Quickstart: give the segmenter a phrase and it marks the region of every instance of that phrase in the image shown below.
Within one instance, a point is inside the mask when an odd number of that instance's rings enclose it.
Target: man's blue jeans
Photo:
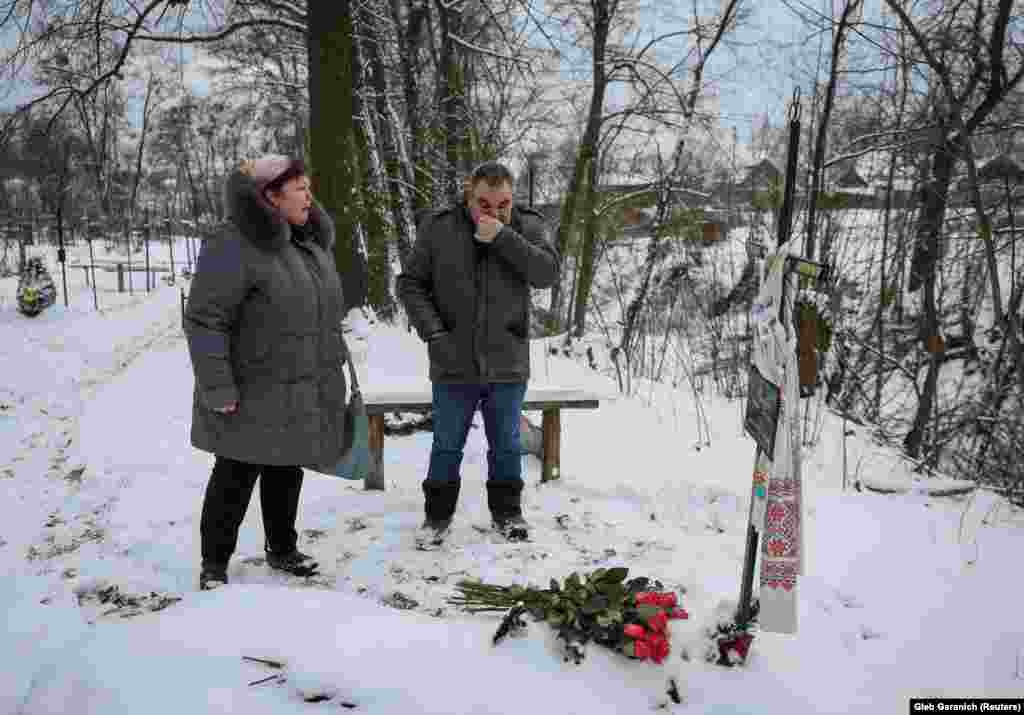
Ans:
[[[432,389],[433,442],[426,483],[460,483],[460,469],[464,448],[474,413],[479,405],[483,418],[488,445],[488,483],[522,484],[520,418],[527,383],[452,384],[434,382]]]

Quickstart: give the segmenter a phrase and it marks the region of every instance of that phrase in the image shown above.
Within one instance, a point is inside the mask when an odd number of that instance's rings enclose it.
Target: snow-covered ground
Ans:
[[[819,444],[807,451],[804,474],[806,571],[799,584],[799,635],[759,634],[747,666],[730,670],[703,662],[701,628],[721,602],[735,599],[739,589],[754,446],[741,430],[742,404],[701,397],[711,431],[708,447],[691,390],[640,383],[633,398],[617,397],[612,379],[550,352],[545,340],[534,342],[534,384],[585,386],[607,396],[597,411],[563,411],[562,479],[541,486],[537,460],[526,457],[526,515],[536,529],[531,544],[499,544],[471,527],[488,521],[483,491],[486,443],[480,425],[470,433],[463,470],[464,487],[451,545],[438,552],[415,551],[412,532],[421,520],[423,478],[430,445],[429,432],[385,440],[385,492],[307,472],[299,519],[301,547],[319,557],[325,576],[309,586],[269,574],[262,562],[262,527],[256,498],[246,518],[227,588],[197,592],[199,510],[212,459],[188,445],[192,376],[181,328],[179,288],[161,285],[150,294],[120,295],[104,282],[97,314],[79,270],[69,274],[72,295],[33,320],[15,313],[15,279],[0,279],[0,598],[5,619],[0,646],[0,712],[25,714],[301,713],[347,705],[366,713],[622,713],[659,707],[679,713],[907,713],[909,697],[1020,697],[1024,691],[1024,619],[1019,618],[1024,515],[984,491],[968,497],[932,497],[897,458],[854,433],[844,438],[842,421],[827,415]],[[672,622],[673,655],[661,666],[627,659],[594,646],[580,666],[564,663],[545,624],[531,624],[527,637],[490,645],[497,617],[461,613],[445,602],[459,578],[536,585],[599,567],[624,566],[680,592],[691,619]],[[356,322],[350,339],[366,391],[427,384],[424,350],[404,329]],[[900,494],[842,491],[844,462],[850,476]],[[276,673],[242,656],[286,662],[283,679],[249,685]],[[685,702],[673,705],[664,694],[668,677],[677,677]],[[332,697],[308,704],[302,694]]]

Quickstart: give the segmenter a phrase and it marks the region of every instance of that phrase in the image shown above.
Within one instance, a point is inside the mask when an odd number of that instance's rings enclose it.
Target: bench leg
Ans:
[[[384,415],[369,415],[368,420],[368,437],[370,457],[370,470],[364,482],[364,490],[385,490],[385,484],[382,466],[384,435]]]
[[[554,408],[543,410],[542,425],[542,483],[560,478],[560,409]]]

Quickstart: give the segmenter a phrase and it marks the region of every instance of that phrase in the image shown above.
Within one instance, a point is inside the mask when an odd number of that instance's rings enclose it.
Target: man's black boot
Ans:
[[[461,482],[435,482],[425,480],[422,485],[425,499],[424,506],[425,518],[417,536],[417,543],[421,546],[440,546],[448,534],[452,520],[457,504]]]
[[[216,563],[204,561],[202,565],[199,581],[199,587],[201,591],[213,590],[228,583],[227,570],[227,564]]]
[[[522,514],[521,501],[521,496],[523,485],[522,481],[487,481],[488,506],[491,513],[493,528],[510,541],[526,541],[529,537],[529,526]]]

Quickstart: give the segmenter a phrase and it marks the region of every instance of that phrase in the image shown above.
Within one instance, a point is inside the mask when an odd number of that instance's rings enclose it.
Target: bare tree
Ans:
[[[834,30],[829,75],[825,91],[824,104],[819,122],[811,168],[811,182],[806,229],[805,255],[813,261],[815,254],[815,240],[817,203],[816,199],[822,188],[824,164],[828,130],[834,105],[836,90],[846,48],[846,38],[850,27],[856,20],[863,9],[862,0],[845,0]]]
[[[936,290],[937,263],[939,259],[942,226],[956,164],[966,157],[973,134],[1016,86],[1024,75],[1020,49],[1008,30],[1014,3],[1010,0],[961,2],[929,21],[912,17],[900,1],[886,0],[886,4],[899,20],[901,28],[911,38],[916,54],[931,73],[935,88],[932,107],[932,155],[929,180],[923,192],[908,290],[923,290],[923,308],[919,337],[934,346],[939,324]],[[932,349],[919,406],[911,429],[903,443],[910,457],[919,457],[927,422],[932,414],[942,361],[939,350]],[[1010,332],[1018,334],[1018,317],[1006,314],[993,255],[989,262],[989,278],[997,325],[1006,325]],[[983,224],[979,227],[983,240],[990,240],[992,231]]]

